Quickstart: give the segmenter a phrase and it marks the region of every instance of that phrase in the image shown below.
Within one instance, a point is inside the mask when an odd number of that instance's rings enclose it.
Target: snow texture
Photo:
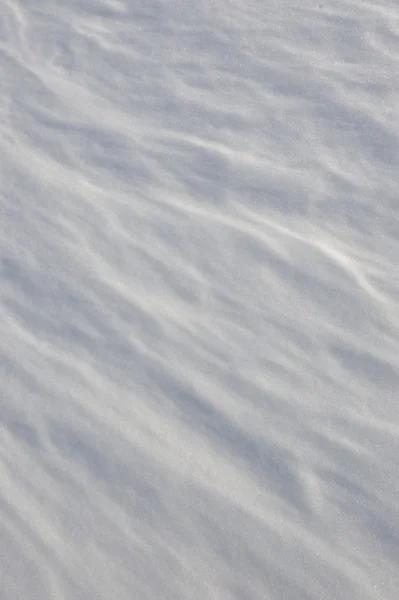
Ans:
[[[2,600],[395,600],[399,589],[399,8],[396,0],[76,0],[0,0],[0,471],[0,583]]]

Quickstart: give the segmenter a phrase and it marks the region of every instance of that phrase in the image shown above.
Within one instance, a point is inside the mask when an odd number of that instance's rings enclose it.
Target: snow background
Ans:
[[[128,0],[1,0],[0,5],[0,379],[0,582],[2,599],[286,600],[394,600],[399,586],[399,272],[399,9],[395,0],[224,0],[214,1]]]

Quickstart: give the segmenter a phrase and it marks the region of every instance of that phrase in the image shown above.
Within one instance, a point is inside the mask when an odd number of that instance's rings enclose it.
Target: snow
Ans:
[[[0,7],[0,381],[0,581],[3,600],[130,600],[395,600],[399,584],[399,132],[399,7],[394,0],[245,0],[193,1],[79,0],[2,0]]]

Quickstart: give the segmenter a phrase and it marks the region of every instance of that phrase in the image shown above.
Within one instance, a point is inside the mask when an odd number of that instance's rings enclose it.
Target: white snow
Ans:
[[[0,478],[0,596],[4,600],[396,600],[399,586],[399,11],[397,0],[68,0],[0,0]]]

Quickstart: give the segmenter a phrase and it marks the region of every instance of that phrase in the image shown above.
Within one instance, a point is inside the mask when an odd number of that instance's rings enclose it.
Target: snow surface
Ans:
[[[399,8],[396,0],[67,0],[1,0],[0,5],[0,302],[1,403],[0,584],[2,600],[125,600],[395,600],[399,589]]]

